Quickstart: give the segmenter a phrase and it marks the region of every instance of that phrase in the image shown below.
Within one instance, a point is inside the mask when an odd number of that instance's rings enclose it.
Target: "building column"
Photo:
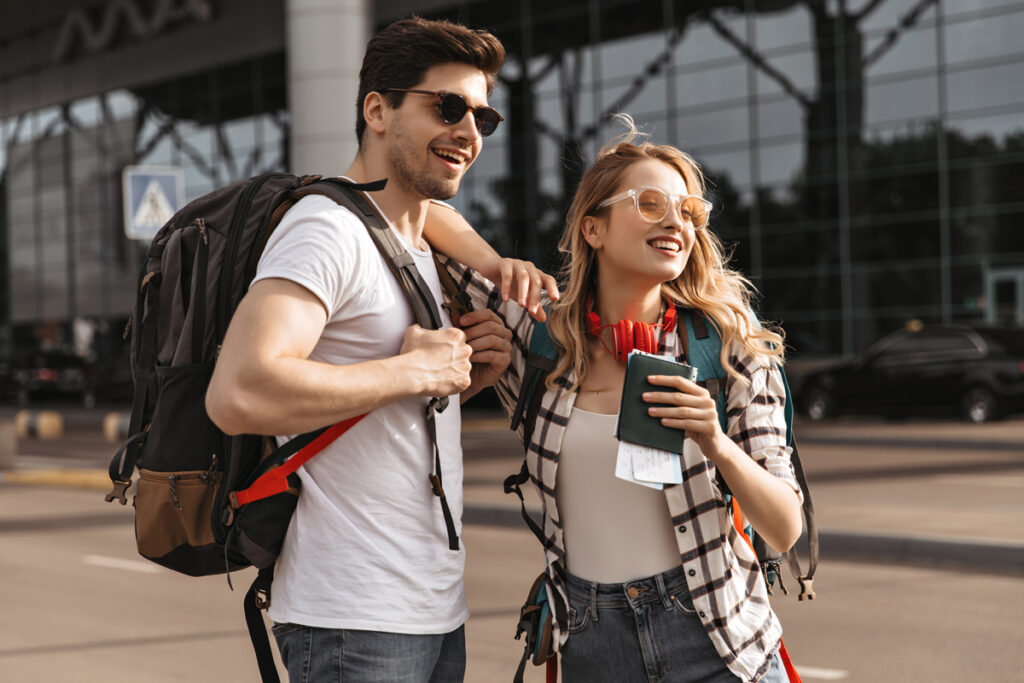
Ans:
[[[347,168],[356,152],[355,123],[359,72],[373,17],[371,3],[366,0],[286,0],[285,6],[288,100],[291,120],[290,171],[303,174],[339,175]]]

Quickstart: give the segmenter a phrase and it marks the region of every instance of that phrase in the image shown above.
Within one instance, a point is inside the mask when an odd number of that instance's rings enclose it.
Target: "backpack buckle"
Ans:
[[[445,498],[445,494],[441,484],[441,480],[438,475],[431,473],[429,477],[432,487],[433,494],[440,498]]]
[[[813,579],[805,577],[797,579],[799,580],[801,591],[798,597],[798,601],[809,600],[813,600],[815,597],[815,593],[813,589]]]
[[[112,489],[105,497],[105,502],[111,502],[116,499],[123,505],[126,505],[127,501],[126,492],[132,483],[130,479],[126,481],[122,480],[114,480]]]
[[[270,600],[269,591],[262,589],[255,590],[253,600],[257,609],[262,610],[267,610],[270,606]]]

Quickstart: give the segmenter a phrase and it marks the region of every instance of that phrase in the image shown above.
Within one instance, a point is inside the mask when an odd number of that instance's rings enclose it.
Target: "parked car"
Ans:
[[[13,375],[17,388],[17,400],[20,405],[27,405],[33,398],[52,397],[72,397],[81,401],[85,407],[93,407],[96,401],[95,394],[95,369],[89,361],[75,354],[58,350],[45,350],[30,354],[17,362]]]
[[[895,416],[917,413],[953,411],[969,422],[984,422],[1024,408],[1024,329],[958,325],[945,325],[895,332],[881,339],[859,357],[810,372],[802,383],[797,405],[811,420],[819,420],[836,415],[855,413]]]

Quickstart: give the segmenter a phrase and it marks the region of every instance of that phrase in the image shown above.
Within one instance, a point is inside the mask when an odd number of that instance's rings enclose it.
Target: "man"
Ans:
[[[251,288],[232,319],[207,396],[207,410],[213,421],[227,433],[299,434],[366,412],[370,414],[300,470],[302,492],[276,567],[270,613],[282,658],[293,681],[462,681],[465,667],[464,623],[468,615],[463,585],[464,551],[450,549],[446,525],[428,481],[435,457],[424,414],[428,398],[468,393],[494,381],[509,363],[509,333],[493,313],[481,310],[461,317],[465,332],[449,325],[435,332],[417,327],[403,293],[357,217],[322,196],[302,198],[284,217],[268,243]],[[386,188],[370,195],[405,245],[438,302],[443,292],[422,234],[427,211],[451,211],[431,201],[450,198],[501,117],[486,104],[505,51],[493,35],[453,24],[416,18],[392,23],[369,42],[361,71],[357,131],[360,148],[345,177],[358,183],[387,178]],[[443,483],[457,532],[461,529],[462,471],[458,401],[435,417]],[[512,267],[508,261],[486,274],[506,280]],[[520,299],[529,278],[538,278],[537,270],[519,275]]]

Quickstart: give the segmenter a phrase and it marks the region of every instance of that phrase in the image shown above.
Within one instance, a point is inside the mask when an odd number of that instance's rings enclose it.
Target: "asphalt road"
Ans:
[[[815,584],[817,600],[798,603],[793,596],[776,595],[772,601],[782,620],[790,653],[806,681],[1024,681],[1024,571],[972,559],[982,548],[998,548],[1018,559],[1024,551],[1024,423],[1003,423],[983,429],[944,423],[839,422],[825,427],[801,426],[802,452],[827,544]],[[67,436],[57,442],[20,441],[18,468],[0,481],[0,681],[252,681],[258,679],[241,612],[241,598],[251,573],[237,573],[232,593],[221,576],[196,579],[177,575],[140,560],[135,552],[130,509],[104,503],[100,490],[90,489],[101,476],[68,476],[70,468],[92,471],[113,451],[86,421],[77,420]],[[472,616],[468,626],[468,681],[509,681],[522,648],[512,639],[518,607],[531,578],[540,570],[541,556],[534,540],[515,520],[519,510],[500,493],[500,480],[518,467],[519,447],[497,421],[469,420],[465,431],[467,586]],[[915,558],[910,541],[940,543],[936,548],[965,555],[942,569],[927,552]],[[904,549],[902,556],[882,556],[880,538],[898,541]],[[843,532],[874,541],[858,548],[840,542]],[[542,681],[542,669],[529,668],[527,681]],[[32,485],[25,476],[50,473]]]

